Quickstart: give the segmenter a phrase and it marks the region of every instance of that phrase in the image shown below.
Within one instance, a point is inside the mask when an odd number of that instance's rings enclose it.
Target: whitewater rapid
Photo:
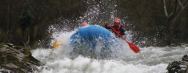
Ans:
[[[125,45],[125,47],[120,47],[125,49],[127,50],[122,50],[121,54],[119,54],[120,58],[108,59],[94,59],[86,57],[80,56],[75,57],[77,58],[70,58],[68,54],[71,51],[68,49],[71,49],[69,45],[68,44],[69,38],[74,32],[75,31],[72,32],[61,32],[53,34],[53,38],[54,38],[62,42],[62,47],[56,49],[46,48],[38,48],[32,51],[32,55],[37,59],[41,61],[44,65],[44,66],[39,67],[39,73],[164,73],[167,71],[166,68],[168,64],[174,60],[180,60],[182,56],[188,52],[188,47],[184,46],[172,47],[147,47],[141,48],[141,52],[138,54],[133,53],[130,49],[129,50],[126,44]]]

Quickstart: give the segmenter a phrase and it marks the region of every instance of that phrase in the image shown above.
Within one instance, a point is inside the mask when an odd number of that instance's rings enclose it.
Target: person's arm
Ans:
[[[123,33],[125,33],[125,29],[123,28],[122,28],[119,30]]]
[[[109,24],[105,24],[104,28],[105,27],[107,29],[111,29],[111,25]]]
[[[125,26],[121,25],[120,29],[121,33],[124,33],[123,35],[125,35],[125,31],[126,31],[125,28]]]

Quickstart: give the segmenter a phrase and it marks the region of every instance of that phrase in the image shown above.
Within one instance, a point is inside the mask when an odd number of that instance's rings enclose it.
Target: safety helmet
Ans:
[[[117,17],[114,19],[114,24],[117,25],[119,25],[121,23],[121,19]]]

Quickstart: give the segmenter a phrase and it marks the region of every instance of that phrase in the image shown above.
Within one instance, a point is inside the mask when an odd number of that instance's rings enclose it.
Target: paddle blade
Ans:
[[[62,43],[63,42],[57,41],[56,41],[52,43],[51,47],[54,48],[60,48]]]
[[[140,52],[140,51],[139,47],[132,43],[128,42],[127,42],[130,48],[136,53]]]

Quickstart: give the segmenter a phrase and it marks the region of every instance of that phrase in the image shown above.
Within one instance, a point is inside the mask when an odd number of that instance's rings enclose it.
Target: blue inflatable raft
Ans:
[[[112,52],[110,50],[110,46],[114,43],[115,39],[115,36],[111,33],[113,32],[111,32],[103,27],[102,27],[98,25],[91,25],[84,27],[80,27],[70,38],[70,43],[73,48],[73,52],[79,54],[86,56],[88,56],[92,57],[97,55],[97,57],[106,57],[111,55],[108,53]]]

